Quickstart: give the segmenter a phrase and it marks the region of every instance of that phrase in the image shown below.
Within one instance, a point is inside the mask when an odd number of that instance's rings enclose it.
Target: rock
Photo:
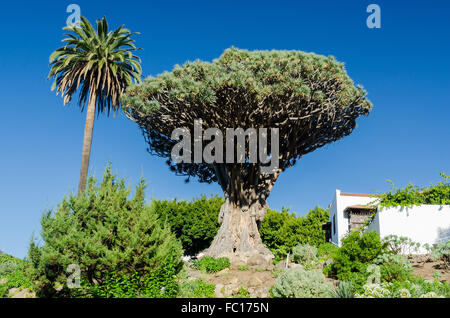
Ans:
[[[191,256],[182,256],[181,259],[185,262],[189,262],[191,260]]]
[[[205,254],[201,252],[195,256],[197,257],[195,258],[199,259],[204,256],[205,256]]]
[[[303,269],[303,266],[300,264],[294,263],[290,263],[289,266],[290,269]]]
[[[218,283],[220,284],[216,284],[215,290],[215,294],[217,298],[224,298],[223,292],[224,286],[225,285]]]
[[[238,285],[234,284],[231,284],[224,286],[224,293],[223,293],[225,297],[229,297],[230,296],[239,289]]]
[[[10,298],[33,298],[35,297],[35,293],[32,292],[25,288],[20,290],[17,288],[9,290]],[[15,292],[11,292],[14,290],[19,290]]]
[[[7,278],[4,278],[0,280],[0,284],[6,284],[8,280]]]
[[[255,269],[261,269],[266,270],[270,267],[272,266],[272,258],[266,257],[260,254],[253,254],[247,259],[246,263],[250,268]]]
[[[281,261],[275,265],[276,268],[283,269],[283,271],[286,267],[286,261],[284,260],[282,261]]]
[[[188,275],[188,280],[192,280],[199,279],[201,278],[201,274],[197,272],[189,272]]]
[[[18,288],[11,288],[13,289],[9,289],[9,291],[8,295],[10,298],[14,297],[14,295],[18,293],[20,289]]]
[[[222,270],[218,272],[217,272],[216,276],[219,276],[224,274],[228,272],[229,272],[230,269],[228,268],[226,268]]]
[[[249,286],[256,287],[262,284],[263,283],[262,280],[257,277],[258,276],[253,275],[253,277],[252,275],[248,281],[248,284]]]
[[[55,290],[59,292],[60,291],[63,289],[64,285],[62,283],[58,282],[56,282],[55,285]]]

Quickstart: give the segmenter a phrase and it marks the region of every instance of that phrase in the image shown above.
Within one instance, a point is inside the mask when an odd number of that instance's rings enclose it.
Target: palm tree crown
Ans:
[[[122,26],[114,31],[108,31],[108,25],[105,17],[101,20],[97,20],[97,30],[95,30],[86,18],[81,17],[81,22],[79,26],[66,27],[62,29],[72,32],[64,34],[68,37],[62,40],[66,45],[54,51],[50,57],[50,71],[48,78],[54,77],[55,81],[52,86],[52,90],[57,89],[57,94],[61,93],[65,104],[70,103],[73,95],[79,88],[79,104],[83,112],[86,101],[88,105],[84,134],[80,178],[78,193],[81,194],[85,192],[93,134],[93,129],[96,109],[98,115],[106,110],[109,116],[111,109],[115,112],[120,106],[120,97],[127,87],[135,82],[140,83],[142,71],[139,58],[132,53],[136,48],[131,37],[134,34]]]
[[[48,78],[55,77],[51,90],[57,89],[57,94],[61,92],[64,99],[64,104],[70,103],[73,95],[81,85],[79,96],[79,104],[83,111],[86,101],[95,95],[98,114],[104,111],[117,110],[120,106],[120,95],[124,92],[125,88],[135,82],[140,82],[142,71],[139,58],[132,53],[136,48],[131,37],[133,33],[121,26],[114,31],[108,31],[108,24],[105,17],[101,20],[97,20],[97,32],[85,17],[81,17],[80,26],[66,27],[62,29],[73,32],[64,34],[69,37],[62,40],[66,45],[54,51],[50,57],[50,64],[51,68]]]

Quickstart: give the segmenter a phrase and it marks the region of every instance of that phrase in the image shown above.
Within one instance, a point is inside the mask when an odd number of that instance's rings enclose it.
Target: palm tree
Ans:
[[[108,25],[105,17],[101,20],[97,20],[97,28],[96,32],[86,17],[81,17],[81,24],[62,28],[71,32],[64,34],[69,37],[62,40],[66,45],[54,51],[50,57],[50,64],[51,68],[48,78],[54,77],[55,81],[52,86],[52,90],[57,89],[57,96],[60,91],[65,105],[71,101],[73,95],[79,89],[79,103],[82,113],[87,102],[87,111],[84,135],[81,168],[78,191],[79,195],[85,191],[91,148],[94,122],[96,110],[98,115],[106,110],[109,116],[111,109],[113,113],[121,107],[120,97],[128,85],[140,82],[142,71],[139,57],[134,55],[133,51],[138,50],[133,43],[135,41],[130,37],[134,34],[121,26],[114,31],[108,31]]]

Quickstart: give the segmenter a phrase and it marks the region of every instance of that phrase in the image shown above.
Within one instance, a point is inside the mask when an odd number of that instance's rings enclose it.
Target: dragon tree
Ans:
[[[367,93],[360,85],[356,86],[346,72],[344,65],[333,58],[299,51],[249,51],[232,48],[226,50],[220,57],[212,62],[195,61],[175,66],[173,70],[147,79],[141,84],[130,87],[123,97],[123,109],[128,118],[137,123],[142,131],[150,153],[166,158],[170,170],[189,179],[194,176],[201,182],[217,182],[223,190],[225,201],[219,213],[220,228],[206,254],[217,257],[222,256],[235,257],[246,260],[254,254],[262,255],[267,261],[273,256],[261,241],[258,229],[267,209],[267,199],[280,173],[292,166],[304,155],[350,134],[356,126],[356,118],[369,114],[373,104],[366,98]],[[172,154],[173,147],[179,142],[179,138],[172,138],[174,130],[182,128],[191,134],[189,142],[195,143],[194,122],[201,120],[202,129],[217,128],[225,135],[226,129],[278,129],[278,164],[275,170],[270,172],[261,169],[268,161],[255,162],[250,160],[249,147],[245,147],[245,158],[239,162],[231,162],[220,160],[209,162],[194,160],[194,151],[183,151],[182,156],[191,160],[178,161]],[[216,135],[209,138],[217,146],[226,147],[226,141]],[[266,149],[267,159],[274,155],[270,139]],[[207,138],[200,141],[202,147],[209,145]]]

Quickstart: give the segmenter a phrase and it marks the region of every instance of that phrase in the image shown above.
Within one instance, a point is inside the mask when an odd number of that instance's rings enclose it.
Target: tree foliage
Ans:
[[[269,209],[261,225],[260,231],[263,242],[275,255],[278,259],[284,257],[298,244],[307,244],[318,247],[325,243],[325,233],[322,229],[322,225],[328,221],[329,217],[328,210],[318,207],[312,209],[304,217],[297,217],[294,213],[290,213],[288,209],[283,208],[281,212]]]
[[[208,198],[203,194],[199,199],[195,199],[191,201],[169,200],[153,200],[151,205],[155,212],[159,215],[162,220],[166,220],[170,226],[172,231],[180,240],[187,255],[195,255],[209,246],[217,232],[219,227],[218,216],[221,206],[224,202],[223,198],[216,196]]]
[[[109,166],[105,171],[102,181],[98,185],[94,177],[89,178],[87,193],[78,196],[70,195],[64,198],[54,214],[51,210],[44,214],[41,221],[43,246],[39,247],[32,243],[30,249],[29,257],[33,267],[33,280],[37,280],[37,290],[39,296],[67,296],[73,292],[66,284],[66,279],[72,273],[66,272],[69,264],[79,265],[81,272],[81,280],[91,285],[102,285],[110,273],[116,271],[124,275],[130,275],[134,273],[147,274],[160,270],[167,266],[173,269],[172,276],[180,270],[182,250],[181,244],[171,232],[169,226],[161,222],[155,212],[145,205],[144,194],[145,184],[143,179],[137,186],[134,196],[129,199],[130,192],[123,179],[118,179],[113,175]],[[56,282],[64,287],[58,294],[55,289]]]
[[[293,165],[301,156],[350,134],[356,126],[356,118],[368,114],[372,106],[366,98],[366,91],[360,86],[356,87],[345,71],[344,64],[336,61],[334,57],[327,57],[299,51],[249,51],[232,48],[226,50],[219,58],[210,63],[200,61],[188,62],[156,77],[149,77],[141,84],[129,88],[123,99],[126,114],[139,125],[149,146],[150,153],[166,158],[171,170],[180,175],[197,178],[202,182],[219,182],[226,196],[230,195],[235,202],[254,200],[249,193],[256,193],[256,197],[265,201],[280,172]],[[245,154],[246,164],[213,163],[194,163],[192,151],[192,163],[176,163],[171,160],[171,149],[178,141],[170,139],[174,129],[186,127],[194,137],[193,128],[195,119],[202,119],[204,129],[217,128],[224,132],[226,128],[280,128],[280,163],[278,172],[273,174],[260,174],[260,164],[249,163],[248,148]],[[237,184],[241,187],[239,191],[232,187]]]
[[[105,17],[101,20],[97,20],[97,31],[85,17],[81,17],[81,24],[77,26],[63,27],[71,33],[65,33],[64,46],[54,51],[50,57],[50,64],[51,68],[48,78],[54,77],[54,82],[52,86],[52,90],[56,88],[58,94],[60,91],[64,99],[64,104],[70,103],[72,97],[81,85],[79,96],[79,103],[83,110],[90,93],[96,97],[97,113],[118,109],[120,105],[120,97],[127,86],[132,85],[133,81],[140,82],[142,71],[139,58],[132,53],[137,49],[131,36],[135,34],[122,26],[113,31],[108,31],[108,24]]]

